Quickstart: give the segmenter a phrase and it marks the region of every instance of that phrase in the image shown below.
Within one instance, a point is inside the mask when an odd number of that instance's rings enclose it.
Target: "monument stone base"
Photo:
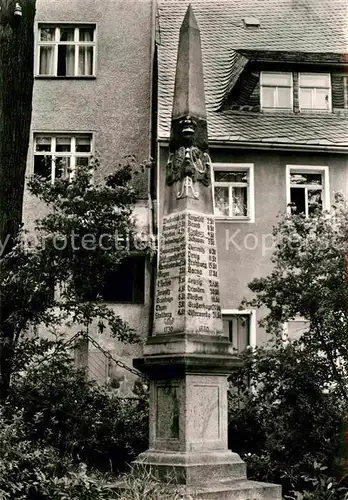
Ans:
[[[244,480],[229,483],[203,487],[183,487],[177,488],[172,486],[172,495],[168,486],[168,500],[171,498],[175,498],[175,495],[180,494],[182,499],[191,500],[264,500],[281,500],[281,486],[271,484]]]
[[[138,456],[134,464],[135,468],[144,468],[160,481],[162,489],[168,492],[167,498],[233,500],[281,500],[281,486],[247,480],[246,465],[239,455],[228,449],[227,436],[228,409],[227,392],[227,375],[239,361],[230,353],[231,347],[225,339],[213,340],[208,338],[199,344],[187,335],[184,343],[179,337],[163,342],[152,339],[145,348],[147,356],[133,361],[135,366],[150,375],[150,438],[149,449]]]
[[[244,480],[246,477],[246,465],[241,459],[238,454],[233,453],[229,450],[208,452],[182,453],[157,452],[150,449],[139,455],[134,465],[151,469],[152,475],[165,482],[171,481],[175,484],[194,485],[208,485],[218,482],[225,482],[227,477],[230,481],[235,480]]]
[[[281,486],[279,485],[253,481],[245,479],[234,480],[230,479],[210,484],[202,485],[185,485],[165,482],[160,484],[159,487],[163,500],[219,500],[282,500],[281,490]],[[120,494],[130,488],[121,482],[115,486],[115,491]],[[209,469],[209,476],[213,481],[211,466]],[[155,471],[151,467],[151,474]]]
[[[224,500],[281,500],[281,486],[273,484],[246,480],[246,465],[236,453],[232,453],[230,450],[222,452],[173,454],[153,452],[149,450],[139,456],[134,465],[148,468],[152,475],[163,481],[161,488],[165,484],[165,489],[168,493],[168,498],[178,498],[174,495],[181,494],[183,499],[201,500],[205,499]]]

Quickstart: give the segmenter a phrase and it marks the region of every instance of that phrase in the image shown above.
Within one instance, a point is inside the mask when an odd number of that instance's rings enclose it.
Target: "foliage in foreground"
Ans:
[[[18,356],[16,370],[13,377],[10,394],[0,413],[0,496],[5,500],[121,500],[154,500],[162,498],[178,499],[185,498],[174,487],[169,496],[163,487],[150,471],[139,467],[126,474],[117,477],[110,472],[120,472],[147,446],[148,412],[146,396],[137,400],[124,400],[116,398],[105,389],[87,381],[83,373],[73,369],[70,354],[62,343],[38,339],[26,340],[23,356]],[[121,482],[123,486],[121,491],[116,488]]]
[[[97,468],[102,471],[116,472],[122,470],[142,451],[147,448],[148,404],[146,396],[136,399],[119,399],[105,388],[86,380],[84,373],[73,368],[71,353],[62,343],[38,339],[25,342],[25,358],[18,359],[17,371],[13,375],[12,384],[7,407],[11,412],[14,408],[22,412],[26,435],[30,441],[42,442],[57,449],[61,456],[69,455],[77,462],[84,462],[90,467]]]
[[[346,266],[348,251],[348,205],[339,194],[330,213],[323,213],[314,207],[309,219],[302,214],[283,215],[274,231],[276,243],[272,258],[273,270],[268,276],[254,279],[248,286],[255,295],[252,300],[244,301],[244,307],[262,308],[266,313],[260,323],[272,339],[269,345],[244,354],[244,365],[232,378],[232,383],[236,388],[230,398],[230,446],[240,453],[247,462],[249,473],[256,479],[283,484],[284,499],[341,500],[347,495],[347,480],[342,478],[345,455],[344,442],[344,428],[348,413],[348,381],[346,368],[348,363],[348,276]],[[284,341],[283,324],[297,318],[306,321],[307,326],[297,341]]]
[[[279,345],[256,348],[254,352],[245,352],[243,356],[244,365],[233,376],[231,382],[235,388],[229,395],[229,433],[230,447],[241,455],[248,465],[248,474],[253,479],[282,484],[283,494],[295,499],[291,492],[313,491],[316,486],[314,482],[319,472],[329,478],[339,474],[344,458],[343,440],[344,436],[343,422],[344,408],[339,391],[328,388],[326,369],[320,357],[311,356],[295,342],[285,346]],[[320,464],[320,469],[316,468],[315,464]]]
[[[129,247],[118,242],[133,235],[132,208],[137,194],[133,188],[134,172],[138,167],[130,156],[115,172],[103,181],[97,178],[98,160],[87,166],[82,166],[71,176],[57,178],[53,185],[50,180],[35,177],[29,181],[29,190],[48,208],[46,216],[36,222],[36,237],[35,241],[23,232],[10,252],[0,259],[0,284],[2,300],[12,305],[5,320],[11,335],[4,336],[0,331],[0,365],[8,383],[0,395],[2,416],[0,465],[2,473],[0,490],[5,499],[72,499],[112,498],[108,492],[105,471],[116,473],[123,470],[147,445],[148,414],[146,397],[136,400],[121,400],[114,397],[105,389],[87,381],[83,373],[75,370],[69,353],[60,340],[53,342],[41,339],[31,339],[27,336],[36,328],[56,334],[70,328],[72,324],[78,325],[80,333],[88,333],[92,329],[101,334],[107,327],[111,335],[123,342],[137,342],[139,336],[103,301],[99,292],[105,282],[108,271],[116,268],[129,251]]]
[[[10,421],[1,413],[0,426],[0,497],[4,500],[146,500],[158,500],[162,499],[179,500],[186,497],[182,496],[174,486],[170,496],[150,471],[144,469],[134,470],[120,477],[116,480],[114,476],[89,469],[84,462],[77,463],[67,455],[63,456],[53,447],[46,444],[42,441],[31,441],[27,439],[23,417],[19,412]],[[116,487],[122,483],[122,490]]]
[[[348,408],[348,380],[346,368],[348,360],[348,203],[340,195],[336,195],[336,201],[330,213],[315,210],[308,219],[303,214],[282,216],[278,225],[273,230],[277,242],[272,256],[273,270],[268,276],[254,279],[248,286],[254,294],[254,299],[245,302],[246,307],[264,308],[267,312],[260,323],[275,341],[282,342],[283,324],[299,317],[307,321],[307,327],[300,340],[309,357],[321,355],[321,364],[326,370],[326,381],[336,387]]]
[[[61,456],[57,450],[43,441],[34,441],[28,440],[23,417],[20,412],[14,413],[10,421],[1,411],[0,426],[0,496],[5,500],[75,500],[79,499],[90,500],[97,498],[104,500],[111,500],[110,490],[105,480],[98,474],[87,470],[84,464],[77,465],[67,456]]]
[[[37,204],[46,205],[46,215],[36,222],[35,234],[20,233],[13,248],[5,255],[0,257],[0,281],[2,314],[5,303],[7,308],[0,330],[0,374],[6,382],[0,394],[0,398],[6,397],[12,371],[12,360],[18,340],[36,327],[61,332],[68,329],[74,324],[83,332],[87,333],[91,330],[101,333],[107,328],[112,336],[123,342],[138,342],[138,335],[103,300],[100,292],[105,284],[108,272],[115,269],[129,253],[129,247],[121,242],[132,236],[134,224],[132,212],[136,197],[136,191],[132,186],[137,165],[133,157],[128,157],[113,174],[102,180],[98,180],[98,160],[87,166],[80,166],[74,174],[56,178],[54,184],[50,180],[35,176],[28,183],[31,194],[37,197]]]
[[[132,400],[119,399],[103,388],[87,380],[83,372],[74,368],[71,353],[63,342],[40,339],[26,339],[17,345],[10,391],[7,399],[0,409],[0,494],[6,500],[91,500],[96,498],[112,500],[119,498],[112,486],[115,481],[115,473],[125,470],[128,464],[142,451],[147,448],[148,405],[146,396]]]
[[[347,322],[346,311],[347,285],[345,280],[344,255],[346,244],[347,213],[344,204],[339,204],[333,217],[318,215],[307,220],[301,216],[283,218],[275,233],[281,238],[274,255],[274,269],[269,277],[256,280],[250,285],[257,297],[248,305],[267,306],[269,313],[262,322],[274,340],[270,346],[245,353],[243,366],[233,375],[232,384],[236,389],[230,394],[229,425],[230,447],[241,454],[248,464],[249,475],[253,478],[282,484],[285,500],[342,500],[347,498],[346,479],[341,479],[345,451],[343,447],[343,424],[347,414]],[[46,341],[26,340],[14,360],[14,374],[3,421],[8,423],[1,431],[1,447],[10,451],[0,457],[5,479],[0,484],[8,498],[31,500],[33,492],[62,500],[74,492],[74,500],[87,499],[90,490],[99,498],[113,498],[106,481],[105,471],[118,471],[147,446],[147,399],[134,402],[116,400],[105,390],[87,382],[82,374],[73,369],[69,355],[59,342],[52,345]],[[300,315],[308,321],[308,329],[297,342],[285,344],[281,340],[282,323]],[[147,487],[154,499],[159,487],[155,484],[139,481],[132,477],[128,491],[131,499],[141,498]],[[12,438],[15,445],[11,447],[8,436],[20,436]],[[101,478],[93,469],[104,470]],[[7,428],[12,418],[16,428]],[[47,350],[52,355],[46,358]],[[24,447],[17,446],[20,440]]]

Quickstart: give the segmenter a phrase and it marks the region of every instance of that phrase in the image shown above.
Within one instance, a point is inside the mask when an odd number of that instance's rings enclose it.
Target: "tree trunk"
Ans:
[[[15,15],[16,0],[0,0],[1,9],[0,14],[0,245],[1,257],[10,251],[22,222],[22,212],[24,185],[30,129],[32,106],[33,76],[34,34],[35,0],[19,0],[22,15]],[[11,313],[11,301],[2,296],[0,291],[0,399],[6,397],[10,380],[11,362],[14,344],[15,328],[8,320]]]

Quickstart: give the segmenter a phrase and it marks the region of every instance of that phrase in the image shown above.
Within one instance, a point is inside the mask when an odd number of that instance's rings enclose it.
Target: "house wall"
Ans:
[[[331,200],[335,191],[341,191],[348,198],[348,161],[345,155],[317,153],[288,153],[272,151],[247,151],[217,148],[211,148],[210,153],[213,163],[254,163],[255,203],[255,222],[216,221],[216,231],[220,280],[220,292],[222,309],[238,309],[244,297],[251,298],[251,293],[248,289],[247,285],[252,279],[268,275],[272,268],[270,258],[272,251],[272,242],[271,235],[273,226],[277,224],[277,215],[286,210],[286,164],[299,165],[328,166]],[[162,147],[160,151],[159,193],[163,192],[165,167],[168,156],[168,147]],[[258,344],[266,339],[264,331],[257,327],[256,337]],[[159,215],[162,211],[160,195],[159,200]],[[260,319],[262,312],[258,311],[256,319]]]
[[[38,132],[88,132],[93,134],[95,152],[100,160],[99,178],[113,172],[125,154],[134,154],[140,162],[150,156],[151,85],[153,18],[153,0],[37,0],[36,23],[44,22],[51,23],[67,22],[72,23],[96,23],[96,77],[92,79],[36,77],[34,87],[31,142],[28,153],[27,175],[33,174],[33,133]],[[145,305],[133,304],[113,304],[112,307],[143,337],[147,335],[149,316],[149,294],[151,269],[147,266],[145,280]],[[140,198],[135,211],[139,227],[148,229],[151,216],[148,201],[148,170],[137,176],[137,188]],[[48,209],[26,191],[24,199],[24,223],[27,228],[33,229],[35,219],[42,217]],[[35,52],[35,66],[37,56]]]

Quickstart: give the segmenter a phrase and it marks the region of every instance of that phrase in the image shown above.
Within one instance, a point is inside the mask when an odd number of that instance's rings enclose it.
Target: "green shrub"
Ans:
[[[84,373],[74,368],[70,353],[62,343],[40,340],[26,341],[26,356],[18,356],[16,370],[13,375],[10,394],[8,400],[8,408],[22,410],[27,440],[43,442],[57,449],[61,457],[68,453],[77,462],[83,461],[89,466],[104,471],[122,471],[139,453],[147,448],[148,440],[148,403],[146,395],[138,399],[119,399],[106,389],[86,380]]]
[[[93,500],[97,498],[101,500],[112,500],[111,491],[105,480],[95,472],[88,472],[84,464],[75,465],[68,456],[61,456],[56,449],[40,441],[35,442],[26,439],[25,427],[23,416],[19,413],[12,415],[12,420],[8,421],[2,410],[0,414],[0,497],[4,500]]]
[[[0,499],[5,500],[149,500],[163,499],[178,500],[182,499],[193,500],[192,496],[183,496],[173,483],[170,493],[152,474],[148,469],[139,467],[116,479],[115,476],[88,469],[86,464],[82,462],[77,464],[69,455],[62,456],[61,451],[42,441],[27,440],[25,425],[22,413],[12,411],[11,422],[6,415],[10,411],[2,409],[0,413]],[[122,489],[118,488],[121,483]]]
[[[239,453],[247,463],[249,478],[282,484],[284,496],[292,491],[302,492],[314,490],[318,486],[308,481],[308,477],[314,477],[313,464],[320,463],[327,478],[334,477],[340,473],[339,468],[344,458],[341,446],[343,442],[343,426],[344,406],[340,394],[335,387],[327,384],[327,373],[319,355],[310,354],[296,343],[291,343],[286,346],[280,344],[265,348],[259,347],[253,352],[246,352],[243,357],[244,365],[232,376],[231,383],[236,389],[229,394],[229,447]]]

